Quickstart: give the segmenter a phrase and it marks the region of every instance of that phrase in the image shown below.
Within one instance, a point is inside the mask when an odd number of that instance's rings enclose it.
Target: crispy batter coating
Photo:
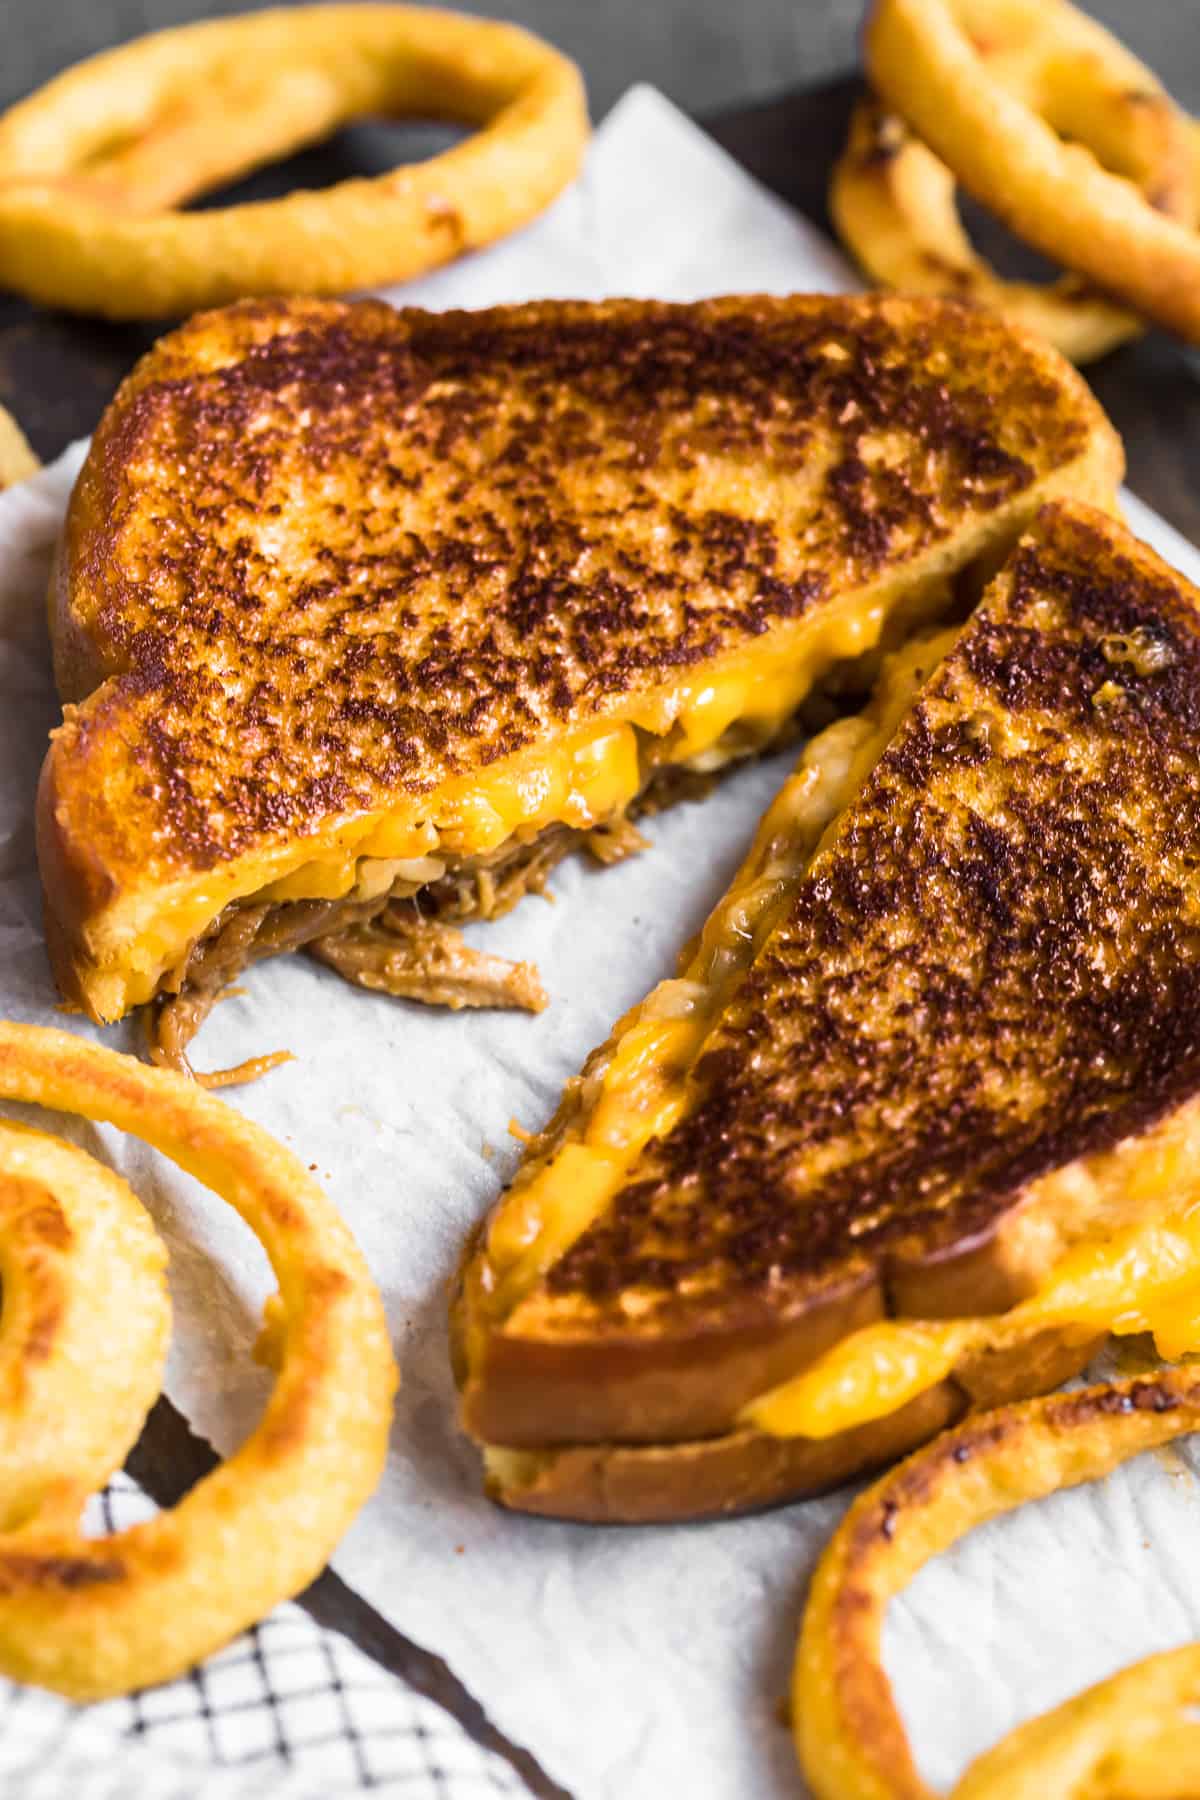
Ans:
[[[974,248],[957,213],[955,175],[899,118],[867,93],[853,109],[848,142],[832,173],[829,207],[842,242],[872,279],[888,288],[911,293],[948,294],[988,305],[1009,319],[1041,335],[1079,366],[1101,357],[1142,332],[1139,317],[1114,303],[1093,284],[1072,273],[1047,284],[1003,279]],[[1147,116],[1141,98],[1126,91],[1112,97],[1122,115],[1139,124]],[[1158,104],[1170,108],[1164,94]]]
[[[1196,233],[1197,173],[1195,131],[1180,110],[1166,101],[1161,86],[1113,35],[1066,0],[873,0],[864,32],[865,63],[873,87],[905,120],[966,188],[1027,243],[1147,318],[1192,340],[1200,339],[1200,236]]]
[[[162,1246],[126,1184],[59,1140],[5,1126],[0,1133],[0,1260],[5,1288],[0,1353],[0,1405],[8,1415],[0,1467],[0,1666],[7,1675],[81,1699],[96,1699],[163,1681],[184,1671],[315,1578],[378,1479],[386,1453],[395,1372],[379,1295],[342,1219],[298,1161],[260,1129],[184,1078],[139,1063],[63,1031],[0,1023],[0,1096],[110,1122],[150,1143],[227,1200],[259,1236],[281,1288],[266,1306],[275,1383],[259,1424],[239,1449],[168,1511],[107,1539],[85,1537],[78,1523],[84,1497],[121,1463],[158,1388],[168,1320]]]
[[[854,1504],[826,1549],[813,1579],[793,1679],[793,1722],[799,1756],[816,1800],[934,1800],[916,1768],[880,1653],[884,1610],[925,1562],[979,1524],[1029,1500],[1100,1477],[1138,1453],[1196,1429],[1198,1386],[1194,1371],[1179,1369],[1021,1404],[967,1419],[887,1474]],[[1200,1751],[1195,1705],[1200,1693],[1200,1646],[1193,1645],[1137,1664],[1016,1730],[973,1764],[953,1791],[953,1800],[1018,1800],[1037,1794],[1061,1800],[1095,1800],[1104,1795],[1180,1795],[1193,1792]]]
[[[78,64],[0,117],[0,283],[39,302],[114,318],[177,317],[248,294],[343,293],[406,280],[499,238],[534,218],[576,174],[589,130],[583,84],[576,66],[546,43],[515,26],[422,6],[342,4],[279,8],[203,21],[146,36]],[[185,211],[185,203],[360,117],[445,119],[477,128],[465,141],[422,162],[269,201]]]
[[[0,490],[25,479],[36,472],[41,465],[16,421],[6,409],[0,406]]]

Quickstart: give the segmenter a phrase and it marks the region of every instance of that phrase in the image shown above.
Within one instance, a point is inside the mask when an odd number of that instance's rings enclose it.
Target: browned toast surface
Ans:
[[[849,591],[894,575],[1058,477],[1103,501],[1119,474],[1120,449],[1087,391],[1051,352],[967,307],[876,297],[728,300],[678,307],[640,302],[546,303],[479,314],[398,312],[378,303],[253,302],[199,318],[164,340],[131,375],[100,428],[71,505],[55,610],[56,664],[64,697],[84,701],[55,737],[45,787],[52,876],[67,939],[128,888],[171,882],[474,771],[561,734],[564,724],[623,706]]]
[[[714,1028],[690,1077],[683,1119],[645,1151],[614,1199],[495,1333],[467,1414],[531,1435],[491,1441],[535,1442],[540,1409],[548,1443],[569,1427],[639,1440],[721,1431],[739,1406],[856,1326],[886,1311],[931,1316],[989,1310],[1016,1297],[988,1293],[989,1257],[1038,1180],[1145,1130],[1200,1089],[1200,595],[1118,525],[1091,508],[1051,507],[1021,544],[794,891],[787,911]]]

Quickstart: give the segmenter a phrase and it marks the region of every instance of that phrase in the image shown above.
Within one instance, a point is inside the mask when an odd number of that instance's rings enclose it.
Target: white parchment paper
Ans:
[[[508,1122],[543,1123],[563,1082],[620,1012],[672,968],[677,951],[722,891],[791,758],[739,772],[701,806],[683,806],[649,825],[652,851],[608,872],[568,862],[555,877],[552,907],[531,898],[509,919],[475,933],[493,949],[538,961],[553,1001],[541,1017],[439,1013],[363,995],[302,957],[262,965],[203,1028],[197,1060],[211,1067],[286,1045],[299,1060],[230,1098],[314,1164],[357,1234],[384,1292],[404,1376],[387,1476],[335,1559],[338,1571],[408,1635],[445,1656],[501,1728],[533,1751],[553,1778],[588,1800],[683,1794],[749,1800],[800,1792],[788,1735],[778,1719],[807,1576],[845,1501],[812,1502],[751,1520],[667,1530],[600,1530],[524,1520],[495,1511],[481,1497],[476,1455],[456,1432],[444,1326],[444,1288],[464,1235],[517,1160]],[[924,1572],[889,1620],[888,1655],[927,1776],[941,1784],[1011,1723],[1141,1654],[1200,1634],[1200,1496],[1184,1459],[1146,1458],[1096,1488],[1058,1497],[984,1530]],[[582,182],[529,232],[402,292],[406,302],[474,306],[546,295],[696,297],[721,291],[832,289],[854,285],[841,259],[813,229],[754,183],[656,93],[635,88],[597,135]],[[0,996],[7,1016],[52,1023],[55,1000],[42,945],[31,817],[37,773],[57,707],[50,680],[42,603],[49,555],[79,451],[0,501]],[[129,1172],[170,1242],[178,1323],[168,1391],[217,1446],[228,1450],[253,1421],[264,1387],[249,1352],[269,1277],[250,1235],[217,1202],[136,1144],[76,1122],[64,1128]],[[1131,522],[1197,578],[1197,552],[1133,500]],[[128,1026],[105,1033],[108,1042],[133,1047]]]

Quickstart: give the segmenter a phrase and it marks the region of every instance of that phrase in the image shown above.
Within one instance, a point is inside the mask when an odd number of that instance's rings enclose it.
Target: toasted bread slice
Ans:
[[[1187,1219],[1200,1179],[1200,595],[1106,514],[1067,503],[1045,509],[956,641],[939,638],[894,660],[873,711],[816,739],[766,819],[747,864],[682,971],[626,1017],[586,1067],[468,1256],[454,1314],[464,1425],[490,1447],[492,1477],[508,1504],[591,1517],[685,1516],[781,1499],[884,1455],[974,1394],[1018,1395],[1079,1360],[1099,1331],[1167,1329],[1177,1350],[1198,1334],[1195,1300],[1172,1289],[1200,1269],[1200,1226]],[[906,712],[905,698],[944,649],[944,661]]]
[[[100,427],[72,498],[52,601],[56,673],[67,708],[46,760],[39,802],[39,845],[52,959],[63,993],[100,1021],[161,995],[228,980],[239,961],[340,928],[360,933],[391,899],[494,889],[495,868],[619,819],[663,771],[708,770],[775,739],[818,679],[947,608],[962,571],[996,560],[1047,497],[1074,493],[1111,506],[1122,463],[1119,443],[1086,387],[1052,351],[981,313],[951,303],[875,298],[722,299],[697,305],[544,303],[477,314],[395,311],[379,303],[255,302],[200,317],[159,343],[125,383]]]
[[[969,1412],[1046,1392],[1080,1373],[1103,1340],[1050,1330],[1018,1348],[970,1362],[899,1404],[895,1410],[821,1438],[777,1436],[747,1425],[710,1438],[661,1445],[585,1444],[546,1451],[485,1448],[487,1490],[493,1499],[515,1510],[590,1523],[665,1523],[746,1513],[835,1489],[851,1479],[894,1462]]]

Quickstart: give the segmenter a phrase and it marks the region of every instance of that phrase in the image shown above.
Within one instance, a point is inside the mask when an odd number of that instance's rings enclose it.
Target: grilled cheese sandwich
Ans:
[[[890,662],[872,709],[815,741],[760,830],[747,862],[680,972],[625,1018],[589,1063],[470,1249],[454,1305],[454,1337],[464,1423],[484,1446],[492,1491],[509,1506],[582,1518],[643,1519],[739,1510],[824,1486],[920,1440],[965,1408],[1061,1381],[1107,1333],[1153,1332],[1164,1355],[1200,1349],[1200,856],[1200,596],[1111,519],[1082,505],[1048,507],[957,639],[935,638]],[[922,668],[940,657],[938,670],[912,701]]]

